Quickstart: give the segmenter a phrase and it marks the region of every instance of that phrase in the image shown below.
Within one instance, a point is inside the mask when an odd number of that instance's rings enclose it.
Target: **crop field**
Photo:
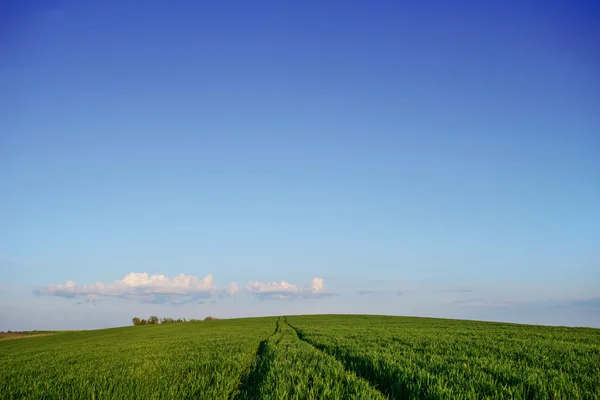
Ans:
[[[137,326],[93,331],[69,332],[0,342],[0,399],[300,399],[600,399],[600,330],[587,328],[567,328],[406,317],[323,315],[254,318]]]

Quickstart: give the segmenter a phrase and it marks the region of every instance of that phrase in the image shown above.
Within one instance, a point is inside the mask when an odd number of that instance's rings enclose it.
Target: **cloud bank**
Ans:
[[[50,285],[34,292],[39,295],[57,296],[67,298],[81,298],[88,302],[97,300],[101,297],[115,297],[136,300],[140,302],[182,304],[212,297],[217,293],[217,289],[210,274],[202,278],[190,275],[181,274],[171,279],[163,274],[149,276],[147,272],[139,273],[132,272],[121,279],[109,284],[101,283],[89,284],[81,286],[70,280],[63,284]],[[232,296],[238,293],[240,288],[232,281],[227,288],[221,291],[224,295]]]
[[[279,282],[269,282],[249,281],[246,290],[254,296],[262,300],[289,300],[312,299],[327,297],[337,294],[325,291],[324,278],[314,277],[311,281],[310,285],[306,287],[300,287],[282,280]]]
[[[165,304],[178,304],[193,303],[202,304],[206,300],[219,297],[233,297],[241,293],[241,288],[234,282],[230,282],[227,287],[217,288],[213,281],[213,276],[209,274],[202,278],[196,276],[181,274],[172,278],[162,275],[155,275],[149,276],[147,272],[138,273],[132,272],[121,279],[109,284],[100,282],[92,284],[80,285],[70,280],[63,284],[49,285],[33,292],[41,296],[53,296],[80,300],[78,304],[93,303],[99,301],[102,297],[127,299],[146,303]],[[336,295],[325,290],[324,279],[315,276],[307,287],[303,287],[283,281],[277,282],[269,282],[249,281],[245,291],[260,299],[283,300],[316,299]]]

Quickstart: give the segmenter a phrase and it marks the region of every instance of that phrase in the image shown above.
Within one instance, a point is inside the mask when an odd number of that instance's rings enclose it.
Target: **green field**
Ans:
[[[0,399],[246,399],[250,398],[283,399],[381,399],[385,398],[414,399],[596,399],[600,398],[600,330],[587,328],[566,328],[405,317],[322,315],[255,318],[141,326],[78,332],[59,332],[53,335],[0,341]]]

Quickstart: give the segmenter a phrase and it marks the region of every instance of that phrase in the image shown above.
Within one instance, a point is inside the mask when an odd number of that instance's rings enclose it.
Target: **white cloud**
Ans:
[[[146,272],[138,273],[132,272],[121,279],[108,284],[100,282],[91,284],[80,285],[73,281],[69,280],[62,284],[48,285],[34,292],[39,295],[55,296],[67,298],[76,298],[85,303],[94,303],[104,297],[122,298],[147,303],[169,304],[200,303],[204,300],[219,297],[234,297],[240,293],[241,289],[235,282],[231,282],[225,287],[217,288],[213,281],[213,276],[209,274],[202,278],[196,276],[181,274],[172,278],[162,275],[150,275]],[[307,286],[302,287],[285,281],[275,282],[269,282],[249,281],[246,287],[247,292],[261,299],[293,300],[326,297],[338,294],[326,291],[324,280],[319,277],[314,277]]]
[[[249,281],[246,287],[247,291],[253,295],[261,299],[280,300],[291,300],[307,298],[318,298],[332,296],[336,293],[326,292],[323,278],[316,277],[311,280],[309,287],[300,287],[294,284],[285,281],[275,282],[269,282]]]
[[[159,303],[171,303],[176,304],[189,302],[201,298],[208,298],[213,296],[216,290],[212,275],[208,275],[203,278],[181,274],[171,279],[162,274],[149,276],[148,273],[132,273],[110,284],[101,283],[89,284],[81,286],[70,280],[63,284],[49,285],[35,292],[40,295],[48,295],[69,298],[81,297],[89,301],[95,301],[101,296],[127,298],[144,302]],[[233,288],[231,283],[227,293]]]
[[[314,277],[311,282],[310,288],[313,293],[319,293],[324,291],[324,279],[322,278]]]
[[[226,290],[227,295],[232,296],[232,297],[236,295],[240,292],[240,289],[238,285],[234,282],[230,282],[228,287]]]
[[[285,281],[277,282],[266,282],[266,283],[255,281],[249,281],[247,286],[247,290],[252,293],[298,293],[298,287]]]

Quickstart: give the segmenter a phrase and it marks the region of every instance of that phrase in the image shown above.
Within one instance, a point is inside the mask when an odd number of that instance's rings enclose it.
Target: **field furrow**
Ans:
[[[237,399],[256,398],[256,394],[263,383],[264,377],[266,376],[265,372],[268,367],[269,362],[267,352],[268,341],[275,335],[278,333],[281,319],[279,316],[276,322],[274,332],[266,339],[260,342],[258,349],[254,357],[250,371],[244,375],[240,383],[239,390],[232,398]]]
[[[340,362],[299,339],[296,333],[284,320],[280,318],[275,334],[267,340],[256,371],[257,378],[239,398],[246,399],[384,399],[383,395],[372,387],[365,381],[357,377],[351,372],[346,371]]]

